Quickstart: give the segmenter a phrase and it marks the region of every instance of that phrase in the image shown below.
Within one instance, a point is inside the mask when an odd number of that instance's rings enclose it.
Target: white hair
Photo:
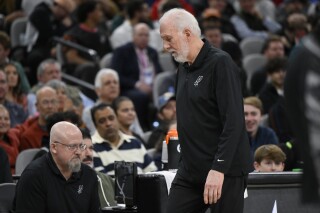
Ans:
[[[188,29],[196,36],[201,37],[201,32],[198,21],[196,19],[192,14],[185,10],[180,8],[175,8],[168,11],[161,17],[159,21],[160,25],[166,22],[172,23],[178,30],[178,31],[183,32],[183,30],[187,28]]]
[[[102,83],[101,79],[102,77],[110,74],[114,76],[119,83],[119,77],[118,73],[114,70],[109,68],[105,68],[100,70],[99,71],[96,76],[95,79],[95,86],[96,88],[100,88]]]

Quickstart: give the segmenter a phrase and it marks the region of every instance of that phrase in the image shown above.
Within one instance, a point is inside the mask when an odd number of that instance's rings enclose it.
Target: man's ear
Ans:
[[[255,161],[253,165],[256,171],[259,171],[260,165],[259,163]]]
[[[101,92],[99,91],[101,91],[100,88],[95,88],[95,91],[98,97],[100,97]]]
[[[50,145],[50,149],[53,154],[56,154],[57,153],[56,144],[52,143]]]
[[[157,115],[159,119],[163,120],[164,118],[161,112],[158,112]]]
[[[190,39],[191,34],[192,34],[190,30],[191,29],[186,28],[184,29],[184,33],[188,39],[189,37]]]

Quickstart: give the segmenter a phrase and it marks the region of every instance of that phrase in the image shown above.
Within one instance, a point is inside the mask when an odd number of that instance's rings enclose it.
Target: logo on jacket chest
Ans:
[[[77,192],[79,194],[81,194],[83,190],[83,185],[79,185]]]
[[[198,76],[198,77],[194,83],[194,86],[197,87],[198,87],[199,83],[202,81],[203,77],[204,76]]]

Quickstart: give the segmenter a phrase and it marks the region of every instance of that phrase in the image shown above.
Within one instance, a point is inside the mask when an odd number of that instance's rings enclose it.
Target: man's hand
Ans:
[[[204,195],[203,193],[204,199],[204,203],[207,204],[211,204],[216,203],[221,196],[222,189],[224,178],[224,174],[214,170],[210,170],[207,177],[204,189]]]

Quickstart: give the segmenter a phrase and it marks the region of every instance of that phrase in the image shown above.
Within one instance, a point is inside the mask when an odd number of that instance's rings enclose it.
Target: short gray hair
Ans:
[[[43,75],[44,72],[47,65],[50,64],[55,64],[61,72],[61,64],[57,61],[53,59],[47,59],[43,61],[42,61],[38,67],[37,71],[37,75],[38,77],[42,75]]]
[[[201,37],[201,32],[198,21],[196,19],[192,14],[185,10],[180,8],[173,8],[165,13],[159,20],[160,26],[163,22],[171,20],[170,23],[174,24],[174,25],[181,33],[185,28],[190,29],[191,32],[196,36]]]
[[[119,77],[118,73],[114,70],[109,68],[105,68],[100,70],[99,71],[96,76],[95,79],[95,86],[96,88],[100,88],[101,86],[101,78],[106,75],[109,75],[110,74],[114,76],[119,83]]]
[[[66,85],[63,81],[57,79],[53,79],[51,80],[45,84],[45,85],[50,87],[56,90],[59,89],[64,89],[66,91],[67,86]]]

